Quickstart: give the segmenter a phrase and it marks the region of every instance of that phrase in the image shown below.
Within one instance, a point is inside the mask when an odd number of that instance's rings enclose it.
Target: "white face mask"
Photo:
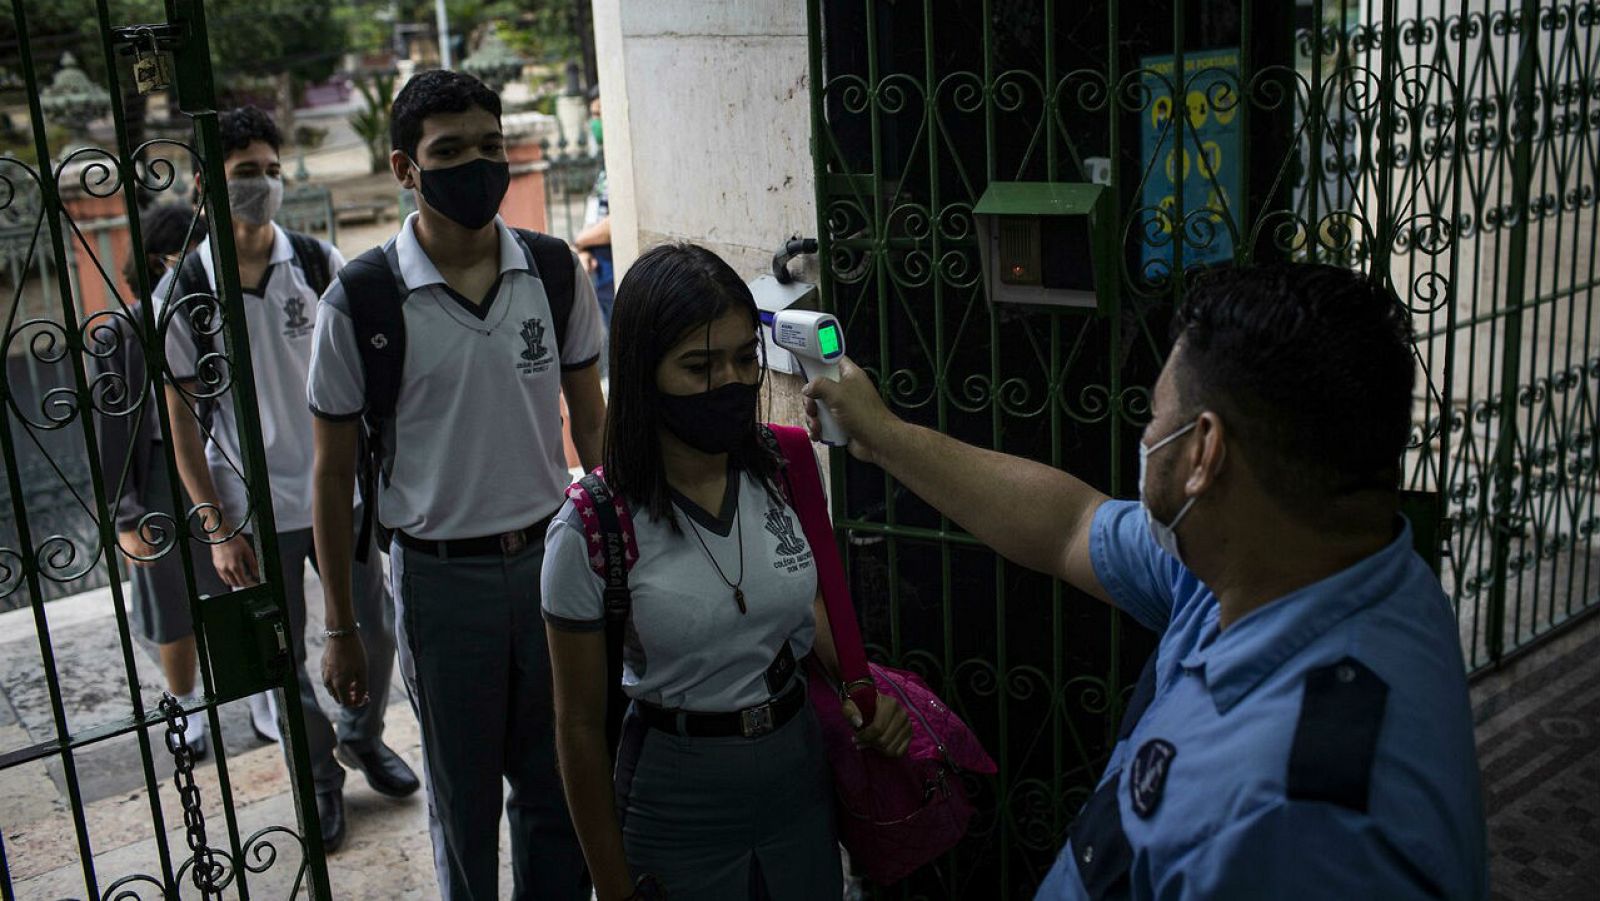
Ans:
[[[1191,496],[1174,517],[1171,523],[1161,523],[1152,512],[1147,501],[1145,484],[1148,459],[1151,454],[1193,430],[1199,424],[1197,419],[1150,446],[1145,446],[1141,441],[1139,447],[1139,500],[1152,536],[1161,549],[1182,563],[1176,529],[1198,498]]]
[[[281,207],[284,188],[281,177],[259,176],[231,179],[227,183],[230,209],[234,217],[247,224],[259,226],[271,222]]]

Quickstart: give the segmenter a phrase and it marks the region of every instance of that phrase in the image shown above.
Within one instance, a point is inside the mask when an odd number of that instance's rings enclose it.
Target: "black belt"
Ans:
[[[806,692],[798,679],[785,693],[760,705],[729,713],[700,713],[664,708],[639,702],[635,706],[646,725],[672,734],[695,737],[735,737],[754,738],[773,732],[794,718],[806,705]]]
[[[510,557],[522,553],[528,546],[537,542],[542,543],[553,514],[528,527],[488,536],[437,541],[417,538],[402,531],[394,533],[398,543],[409,549],[447,559],[453,557]]]

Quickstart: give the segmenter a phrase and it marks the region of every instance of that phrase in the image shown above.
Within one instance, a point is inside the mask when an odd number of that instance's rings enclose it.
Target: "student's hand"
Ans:
[[[329,639],[324,651],[322,666],[323,685],[333,699],[340,705],[346,707],[363,707],[369,702],[369,694],[367,684],[367,660],[363,643],[359,634],[349,634]]]
[[[212,546],[212,556],[214,568],[224,584],[236,589],[256,584],[259,580],[259,570],[254,550],[242,531],[225,542]]]
[[[118,542],[130,565],[145,568],[152,567],[157,561],[150,559],[139,559],[153,557],[160,549],[144,539],[138,529],[119,531]]]
[[[591,275],[595,274],[598,268],[598,262],[594,256],[586,250],[579,249],[578,256],[585,272]]]
[[[912,737],[912,726],[908,715],[895,698],[879,693],[877,699],[875,716],[872,722],[859,729],[854,738],[857,747],[870,747],[889,757],[900,757],[906,752]],[[862,720],[858,707],[847,697],[842,703],[843,710],[849,722],[855,725]]]
[[[820,440],[820,425],[817,415],[817,402],[827,403],[836,422],[849,436],[849,452],[863,462],[876,464],[878,453],[887,434],[899,421],[886,407],[870,377],[848,357],[840,359],[840,380],[836,382],[819,377],[808,383],[803,390],[806,401],[808,429],[813,440]]]

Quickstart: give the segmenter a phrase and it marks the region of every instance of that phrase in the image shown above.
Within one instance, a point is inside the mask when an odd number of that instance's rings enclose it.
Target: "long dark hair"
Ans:
[[[759,313],[749,288],[731,267],[713,252],[694,244],[663,244],[644,253],[632,264],[618,288],[611,322],[610,389],[603,455],[608,485],[637,509],[644,508],[654,520],[666,519],[675,531],[679,528],[674,512],[660,447],[657,371],[665,354],[695,329],[708,329],[711,323],[733,309],[747,313],[753,334],[760,326]],[[729,457],[734,466],[757,477],[775,498],[779,464],[754,425]]]

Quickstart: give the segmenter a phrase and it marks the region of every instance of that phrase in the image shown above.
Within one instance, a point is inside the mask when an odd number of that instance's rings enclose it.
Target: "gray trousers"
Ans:
[[[539,542],[512,556],[442,558],[404,548],[396,542],[391,549],[391,580],[397,615],[400,664],[420,723],[435,865],[443,901],[489,901],[498,897],[498,838],[503,778],[512,789],[505,805],[509,820],[515,900],[579,901],[590,897],[580,846],[572,829],[556,764],[551,672],[540,602],[540,573],[544,551]]]
[[[313,681],[307,670],[306,642],[307,615],[304,582],[306,562],[316,567],[312,529],[278,533],[278,543],[282,580],[290,614],[291,648],[298,679],[313,779],[317,792],[341,791],[347,774],[334,757],[335,742],[344,742],[361,749],[381,740],[395,653],[394,632],[394,611],[379,566],[379,556],[375,548],[369,549],[367,564],[352,564],[352,597],[368,664],[369,703],[361,708],[337,707],[337,732],[319,703],[326,695],[319,672]]]
[[[842,898],[844,882],[835,826],[832,781],[817,719],[809,704],[789,722],[770,734],[752,739],[740,737],[684,737],[647,727],[632,707],[625,719],[613,781],[626,856],[635,874],[654,873],[670,898],[700,901],[812,901]]]

